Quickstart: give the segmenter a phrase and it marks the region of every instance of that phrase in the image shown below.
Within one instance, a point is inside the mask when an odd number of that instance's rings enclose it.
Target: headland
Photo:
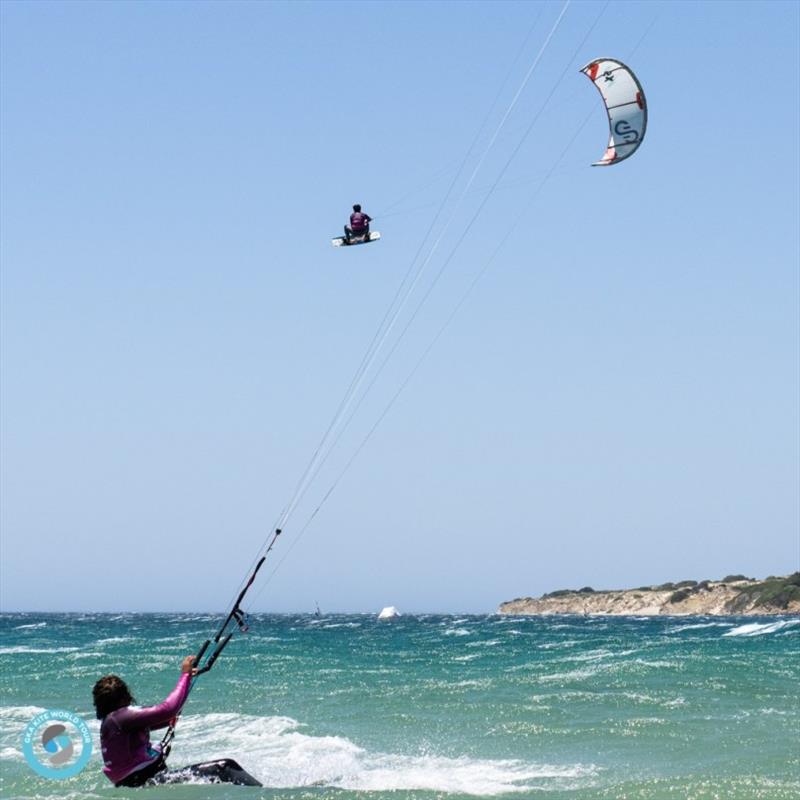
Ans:
[[[549,592],[538,598],[523,597],[501,603],[498,610],[500,614],[523,615],[574,614],[583,615],[649,616],[666,615],[749,615],[800,614],[800,571],[787,576],[771,576],[763,580],[758,580],[741,575],[730,575],[720,580],[689,580],[621,590],[595,590],[588,586],[576,590],[564,589]]]

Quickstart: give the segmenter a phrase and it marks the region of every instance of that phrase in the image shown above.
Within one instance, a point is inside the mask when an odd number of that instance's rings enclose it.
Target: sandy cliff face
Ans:
[[[625,590],[595,591],[588,589],[577,591],[562,590],[537,598],[521,598],[501,603],[498,613],[525,615],[558,614],[637,615],[643,616],[668,615],[733,615],[800,614],[800,572],[790,576],[759,581],[753,580],[685,582],[657,587]]]

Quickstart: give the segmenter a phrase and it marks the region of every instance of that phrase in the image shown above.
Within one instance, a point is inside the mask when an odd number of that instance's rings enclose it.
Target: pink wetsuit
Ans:
[[[101,745],[104,762],[103,772],[115,784],[137,771],[157,761],[161,756],[160,749],[151,747],[149,731],[166,727],[181,709],[187,698],[191,683],[190,673],[182,673],[176,686],[164,701],[158,705],[142,708],[127,706],[117,709],[102,719],[100,733]]]

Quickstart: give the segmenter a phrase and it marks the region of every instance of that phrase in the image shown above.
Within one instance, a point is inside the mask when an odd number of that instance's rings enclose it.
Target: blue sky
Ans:
[[[2,14],[2,244],[2,477],[0,603],[4,609],[118,610],[222,609],[294,489],[413,258],[447,189],[490,107],[490,120],[455,187],[458,194],[564,5],[560,3],[3,3]],[[798,16],[798,3],[572,3],[447,230],[394,332],[399,332],[449,254],[445,270],[285,529],[255,605],[261,610],[376,610],[391,603],[406,611],[490,611],[504,599],[571,586],[615,587],[744,572],[759,576],[798,569],[798,316]],[[635,69],[647,94],[651,124],[636,156],[612,169],[589,168],[606,147],[607,125],[598,94],[578,69],[597,55],[621,58]],[[346,473],[344,467],[475,276],[483,271],[500,238],[504,247]],[[379,244],[344,251],[331,248],[353,202],[362,202],[384,237]],[[522,146],[470,230],[466,227],[519,142]],[[344,475],[303,535],[299,535],[321,498]]]

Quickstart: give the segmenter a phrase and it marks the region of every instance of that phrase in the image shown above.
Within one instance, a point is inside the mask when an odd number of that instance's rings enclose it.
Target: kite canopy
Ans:
[[[638,148],[644,137],[647,124],[647,109],[644,93],[640,83],[632,71],[622,62],[607,58],[600,58],[591,62],[581,69],[594,83],[600,92],[608,113],[610,133],[608,147],[601,160],[592,166],[609,166],[630,157]]]

